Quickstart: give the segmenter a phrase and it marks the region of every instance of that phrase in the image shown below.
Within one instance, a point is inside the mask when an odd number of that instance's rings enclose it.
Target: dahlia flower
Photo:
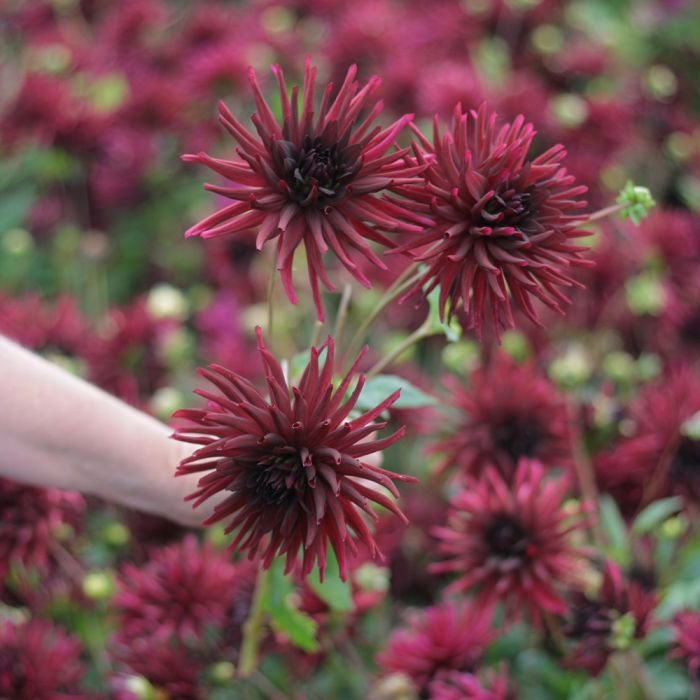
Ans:
[[[246,551],[251,560],[259,554],[266,569],[277,554],[286,555],[286,573],[294,569],[299,553],[303,549],[301,576],[308,575],[317,560],[322,577],[325,567],[328,542],[335,552],[343,580],[347,574],[346,554],[357,550],[354,537],[366,545],[372,557],[380,553],[363,515],[377,519],[371,503],[380,504],[404,520],[404,514],[379,486],[398,496],[393,480],[410,481],[415,479],[376,467],[361,459],[394,443],[405,433],[403,428],[385,438],[366,440],[373,433],[388,424],[374,420],[398,398],[398,390],[374,408],[353,419],[349,418],[365,382],[361,376],[347,401],[343,400],[362,352],[335,390],[332,381],[334,369],[334,343],[330,336],[321,347],[311,349],[310,360],[297,386],[290,387],[278,361],[263,345],[261,329],[257,329],[258,345],[269,391],[268,400],[247,379],[216,364],[198,371],[219,391],[196,391],[210,403],[206,409],[183,409],[174,415],[191,420],[191,425],[176,429],[175,438],[202,446],[180,464],[177,474],[209,472],[199,480],[198,489],[188,497],[196,507],[216,493],[230,491],[204,525],[231,518],[226,532],[238,531],[230,547]],[[321,367],[320,356],[325,350],[325,359]]]
[[[700,500],[700,441],[683,427],[686,422],[700,412],[700,379],[689,368],[679,368],[643,389],[630,407],[629,416],[634,425],[634,433],[629,437],[623,438],[610,450],[599,455],[593,463],[599,487],[613,496],[625,515],[630,516],[652,500],[677,493],[696,500]]]
[[[453,376],[448,377],[445,383],[450,397],[448,401],[457,411],[456,419],[445,436],[431,446],[431,451],[445,454],[438,467],[439,470],[453,469],[478,477],[491,464],[509,482],[521,457],[536,459],[548,467],[568,467],[571,463],[571,437],[566,405],[549,381],[538,373],[532,364],[518,365],[506,355],[499,353],[486,365],[473,371],[467,383]]]
[[[436,116],[432,144],[414,127],[419,143],[414,145],[415,163],[426,167],[423,186],[399,186],[394,190],[410,200],[415,213],[432,218],[433,223],[427,231],[411,238],[391,252],[410,252],[415,259],[426,263],[427,270],[407,296],[422,290],[426,294],[440,286],[439,305],[442,316],[451,317],[462,302],[468,325],[480,336],[483,322],[488,320],[498,337],[502,329],[514,327],[511,301],[534,323],[540,324],[533,300],[537,299],[560,313],[569,302],[560,289],[580,284],[567,274],[570,267],[589,264],[580,257],[585,248],[574,244],[573,239],[590,234],[577,228],[586,218],[577,211],[587,205],[578,196],[586,191],[585,186],[575,186],[574,179],[560,164],[566,153],[560,144],[532,160],[525,160],[536,131],[521,116],[497,130],[495,113],[488,114],[484,105],[473,115],[470,139],[467,115],[458,104],[454,112],[452,128],[442,135]]]
[[[129,647],[117,649],[116,659],[122,667],[122,672],[127,671],[144,678],[156,689],[155,697],[176,700],[205,700],[205,694],[200,686],[199,680],[205,670],[205,665],[181,644],[171,644],[140,638],[132,641]],[[143,696],[135,693],[129,689],[127,677],[121,674],[112,680],[114,700],[139,700]]]
[[[597,595],[590,596],[578,591],[573,598],[563,632],[574,644],[568,663],[569,666],[583,669],[595,677],[602,671],[610,654],[614,648],[614,622],[625,614],[632,618],[631,634],[638,639],[643,638],[649,630],[653,611],[658,601],[655,591],[647,591],[637,582],[624,577],[618,566],[611,562],[606,562],[603,573],[603,580]]]
[[[478,605],[466,600],[459,603],[447,602],[425,609],[410,617],[408,626],[395,631],[389,639],[384,650],[377,658],[380,668],[387,673],[403,673],[411,678],[420,691],[425,691],[438,674],[449,671],[473,672],[478,665],[485,649],[495,636],[491,628],[493,609],[488,606]]]
[[[222,628],[231,610],[238,581],[237,567],[223,554],[215,551],[207,544],[200,545],[192,534],[180,542],[154,551],[146,564],[141,567],[128,563],[124,565],[120,578],[118,591],[113,602],[119,622],[118,642],[129,648],[138,639],[161,642],[173,639],[185,643],[200,640],[208,627]]]
[[[21,624],[16,624],[6,621],[0,622],[0,697],[10,700],[80,700],[83,696],[78,693],[79,685],[83,672],[80,660],[81,651],[78,642],[47,621],[32,620]]]
[[[477,589],[477,599],[487,605],[502,600],[517,614],[521,610],[528,610],[535,621],[540,612],[564,613],[567,607],[559,589],[579,583],[581,559],[587,552],[570,541],[570,535],[585,526],[582,509],[565,510],[562,505],[567,491],[567,479],[545,479],[545,470],[539,461],[522,459],[510,485],[491,467],[487,468],[479,480],[468,478],[463,489],[452,501],[447,527],[435,528],[434,533],[440,539],[439,551],[447,560],[432,565],[432,571],[456,573],[458,577],[447,590],[464,591]]]
[[[503,669],[497,674],[493,673],[489,674],[488,682],[484,684],[476,675],[469,673],[450,672],[439,675],[429,686],[429,700],[507,700],[513,697],[509,692],[507,675]]]
[[[673,622],[674,640],[675,644],[669,656],[682,660],[687,667],[690,674],[693,678],[700,678],[700,611],[683,611],[677,614]]]
[[[408,149],[391,150],[398,135],[411,118],[408,114],[384,129],[372,125],[382,108],[381,101],[375,104],[361,123],[357,124],[361,112],[379,86],[380,80],[374,76],[362,89],[355,80],[357,66],[351,66],[340,89],[332,100],[332,83],[324,89],[320,106],[314,107],[316,68],[306,59],[300,114],[298,87],[292,88],[291,99],[280,66],[272,66],[279,88],[283,120],[280,124],[264,98],[253,70],[248,73],[258,111],[251,118],[258,136],[249,131],[220,103],[220,122],[239,144],[237,150],[238,160],[216,159],[204,153],[183,156],[183,160],[202,163],[231,182],[233,186],[204,185],[207,189],[234,202],[190,228],[185,235],[206,238],[233,236],[257,228],[256,246],[260,250],[268,240],[277,239],[276,263],[288,298],[293,304],[298,301],[292,285],[292,267],[295,250],[304,243],[311,286],[319,320],[324,319],[319,290],[319,279],[330,291],[334,288],[325,271],[322,258],[329,248],[358,281],[370,288],[370,283],[351,258],[355,250],[381,268],[385,265],[369,246],[369,240],[388,246],[392,243],[378,231],[421,231],[414,223],[424,220],[400,205],[379,199],[376,194],[384,189],[417,182],[415,176],[423,167],[406,163]]]
[[[56,530],[63,524],[77,526],[84,512],[84,499],[78,494],[52,489],[42,489],[17,483],[10,480],[0,479],[0,580],[2,580],[14,562],[20,562],[27,568],[34,567],[44,572],[50,564],[50,545],[56,535]]]

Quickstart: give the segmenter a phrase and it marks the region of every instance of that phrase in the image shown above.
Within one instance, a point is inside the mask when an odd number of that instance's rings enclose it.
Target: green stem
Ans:
[[[588,217],[584,223],[588,223],[602,219],[607,217],[620,211],[624,208],[624,204],[615,204],[601,209],[595,212]]]
[[[406,350],[421,340],[432,335],[430,319],[426,319],[423,324],[409,335],[386,355],[377,362],[366,374],[366,379],[370,379],[380,373]]]
[[[273,324],[274,317],[273,310],[273,300],[277,275],[277,271],[273,265],[269,278],[267,290],[267,309],[268,313],[267,328],[267,340],[269,344],[272,340]]]
[[[333,337],[336,343],[341,344],[342,336],[347,318],[348,310],[352,294],[352,286],[347,283],[344,287],[339,306],[334,328]]]
[[[379,300],[374,308],[363,321],[348,344],[342,363],[344,365],[348,358],[352,358],[358,347],[365,337],[368,330],[374,321],[381,313],[387,305],[402,294],[419,280],[422,274],[418,271],[419,263],[413,263],[405,269],[403,273],[399,276],[385,292]]]
[[[258,666],[259,648],[264,632],[263,626],[266,614],[266,607],[270,578],[270,571],[261,569],[258,574],[250,612],[243,626],[243,639],[241,645],[238,672],[239,677],[248,677],[256,671]]]

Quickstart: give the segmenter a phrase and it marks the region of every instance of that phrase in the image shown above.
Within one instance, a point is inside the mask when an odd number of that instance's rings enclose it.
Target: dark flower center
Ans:
[[[681,441],[672,460],[671,469],[672,479],[681,481],[700,478],[700,440],[694,440],[688,437],[684,437]]]
[[[477,225],[482,226],[494,227],[515,226],[529,217],[531,210],[531,195],[529,191],[520,192],[513,188],[506,185],[489,200],[481,210]]]
[[[491,552],[496,555],[503,558],[517,557],[522,559],[526,556],[528,547],[528,535],[525,529],[515,520],[507,514],[502,514],[496,516],[487,529],[485,535],[485,540]]]
[[[253,498],[267,506],[280,506],[293,499],[296,493],[304,488],[307,481],[306,469],[302,465],[298,456],[281,457],[273,456],[267,461],[258,463],[257,467],[253,469],[247,481],[247,487]]]
[[[541,441],[541,430],[538,422],[523,416],[511,416],[493,426],[491,430],[492,439],[495,447],[504,452],[516,463],[520,457],[532,457],[536,455],[538,447]]]
[[[592,636],[599,637],[607,637],[610,633],[612,629],[612,622],[609,608],[595,601],[586,599],[579,604],[575,606],[573,610],[573,614],[571,618],[564,627],[564,632],[569,638],[576,639],[581,639]]]
[[[299,206],[310,206],[336,199],[342,194],[345,187],[352,179],[359,168],[359,146],[344,146],[339,143],[328,144],[320,137],[312,137],[306,134],[300,147],[290,141],[281,140],[277,142],[277,152],[274,159],[278,171],[289,188],[289,195]]]

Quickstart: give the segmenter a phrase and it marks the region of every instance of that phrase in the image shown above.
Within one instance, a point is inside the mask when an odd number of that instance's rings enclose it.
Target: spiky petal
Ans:
[[[450,590],[461,591],[476,590],[478,599],[487,605],[502,600],[517,617],[521,610],[529,610],[533,620],[538,620],[541,612],[564,613],[566,609],[562,588],[581,583],[583,557],[588,551],[571,543],[570,534],[587,524],[581,509],[563,509],[568,481],[564,479],[545,479],[545,469],[538,461],[522,459],[509,486],[494,468],[487,468],[479,480],[468,478],[463,489],[452,501],[447,527],[436,528],[434,532],[440,540],[439,551],[447,559],[432,566],[433,571],[455,573],[458,577],[450,586]]]
[[[397,391],[372,409],[354,418],[350,418],[365,381],[361,375],[348,399],[344,400],[361,354],[337,387],[333,387],[334,343],[330,336],[321,347],[312,348],[307,366],[297,386],[290,387],[279,362],[265,347],[258,327],[258,347],[262,360],[270,397],[264,397],[246,378],[215,364],[199,373],[213,384],[217,391],[196,391],[210,403],[206,409],[181,410],[174,415],[191,420],[191,425],[178,429],[175,438],[202,446],[180,464],[177,474],[208,473],[200,479],[197,490],[189,497],[196,507],[218,492],[230,492],[204,524],[230,519],[226,532],[237,532],[230,547],[247,553],[251,559],[260,555],[264,567],[269,567],[276,555],[286,555],[286,572],[292,571],[302,551],[301,576],[308,575],[317,561],[322,577],[325,568],[329,541],[335,553],[343,579],[347,574],[347,554],[356,552],[355,538],[364,543],[373,557],[379,553],[366,519],[376,520],[373,504],[380,504],[404,520],[403,514],[385,490],[395,497],[399,494],[392,480],[411,481],[415,479],[373,466],[362,458],[395,443],[404,433],[403,427],[386,438],[367,439],[388,424],[374,420],[400,396]]]
[[[264,97],[253,69],[248,74],[257,110],[251,119],[258,135],[249,131],[220,103],[220,122],[238,144],[236,160],[216,159],[204,153],[183,156],[183,160],[202,163],[233,184],[227,187],[206,185],[207,189],[230,199],[233,203],[190,228],[185,235],[206,237],[237,236],[257,228],[256,245],[259,251],[267,241],[277,238],[276,264],[290,302],[298,302],[292,283],[292,266],[296,249],[304,243],[309,277],[319,320],[324,318],[319,289],[319,280],[330,290],[335,289],[324,270],[323,255],[330,250],[358,281],[369,288],[370,282],[352,259],[355,251],[385,270],[384,264],[371,248],[370,242],[392,245],[380,231],[420,231],[421,217],[376,195],[383,190],[415,183],[422,166],[408,164],[404,158],[409,150],[393,150],[396,138],[413,116],[406,115],[384,129],[373,125],[382,107],[382,102],[370,103],[381,81],[375,76],[362,88],[356,80],[357,67],[352,65],[334,98],[332,83],[324,89],[319,107],[315,102],[317,68],[306,59],[302,95],[296,85],[290,95],[280,66],[271,67],[278,84],[283,124],[279,123]],[[369,114],[360,122],[361,112],[369,106]]]
[[[427,270],[409,294],[422,290],[426,293],[439,286],[440,312],[450,318],[462,303],[469,325],[479,335],[486,320],[498,336],[502,329],[514,327],[513,304],[535,323],[540,322],[533,300],[537,299],[560,313],[568,301],[560,289],[579,284],[568,274],[569,267],[588,264],[580,257],[585,248],[573,244],[573,239],[588,234],[577,227],[587,218],[579,212],[587,203],[577,198],[587,190],[584,186],[577,186],[561,163],[565,155],[563,146],[557,145],[532,160],[526,159],[536,130],[521,116],[497,129],[496,113],[489,113],[483,105],[477,113],[471,112],[471,130],[468,126],[469,116],[457,104],[451,128],[442,133],[436,116],[432,143],[415,129],[419,142],[414,145],[415,163],[426,167],[423,186],[401,186],[395,190],[412,201],[415,213],[433,219],[432,227],[391,251],[408,253],[427,264]]]
[[[427,691],[428,686],[439,674],[451,671],[472,672],[477,668],[486,647],[492,640],[495,634],[491,627],[494,608],[475,604],[471,601],[464,600],[460,603],[445,601],[411,616],[406,627],[396,630],[389,639],[384,650],[377,659],[380,668],[386,673],[403,673],[410,677],[420,691]]]

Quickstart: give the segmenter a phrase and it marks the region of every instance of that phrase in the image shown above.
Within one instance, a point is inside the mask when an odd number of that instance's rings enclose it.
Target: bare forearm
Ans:
[[[169,439],[170,430],[166,426],[21,348],[0,336],[0,446],[0,475],[26,483],[80,491],[142,510],[159,514],[185,524],[198,524],[207,514],[200,509],[195,513],[182,497],[194,490],[196,478],[173,477],[174,469],[187,450],[186,446]]]

